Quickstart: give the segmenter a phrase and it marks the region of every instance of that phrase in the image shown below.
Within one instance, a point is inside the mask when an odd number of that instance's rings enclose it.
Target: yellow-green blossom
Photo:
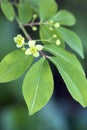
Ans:
[[[19,34],[15,37],[14,38],[14,42],[15,42],[17,47],[19,48],[23,47],[24,43],[24,37],[23,37]]]
[[[40,52],[43,48],[43,46],[41,45],[35,45],[36,41],[34,40],[32,40],[28,42],[29,47],[30,48],[26,49],[25,54],[28,55],[33,55],[34,57],[38,57],[39,55],[39,50]]]

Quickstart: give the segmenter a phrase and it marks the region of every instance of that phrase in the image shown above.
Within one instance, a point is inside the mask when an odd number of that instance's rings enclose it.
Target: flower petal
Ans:
[[[31,49],[27,49],[25,52],[25,55],[31,55],[32,54],[30,50]]]
[[[18,48],[20,48],[24,45],[20,44],[16,44],[17,49]]]
[[[34,53],[33,54],[34,57],[39,57],[39,52],[38,51]]]
[[[13,39],[16,44],[17,41],[17,37],[13,37],[15,38]]]
[[[21,34],[18,34],[17,37],[19,38],[23,38]]]
[[[41,45],[36,45],[36,49],[39,51],[41,51],[43,48],[43,46]]]
[[[29,47],[35,46],[36,41],[34,40],[30,40],[28,43]]]

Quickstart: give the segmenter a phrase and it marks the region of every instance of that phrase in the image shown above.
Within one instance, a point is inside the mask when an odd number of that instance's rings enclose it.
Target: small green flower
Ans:
[[[34,40],[32,40],[28,42],[28,44],[30,48],[26,49],[25,54],[27,55],[31,55],[31,53],[34,57],[38,57],[39,55],[39,50],[40,52],[43,48],[43,46],[41,45],[35,45],[36,41]]]
[[[17,47],[19,48],[23,47],[24,43],[24,37],[23,37],[19,34],[15,37],[14,38],[14,42],[15,42]]]

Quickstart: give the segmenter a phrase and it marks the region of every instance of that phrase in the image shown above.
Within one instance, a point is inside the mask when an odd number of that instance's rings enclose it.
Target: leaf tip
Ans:
[[[34,114],[31,112],[29,112],[29,116],[32,116]]]
[[[83,49],[78,53],[83,60],[84,58],[84,54]]]
[[[35,114],[37,112],[33,110],[30,110],[28,107],[28,112],[30,117],[31,116]]]

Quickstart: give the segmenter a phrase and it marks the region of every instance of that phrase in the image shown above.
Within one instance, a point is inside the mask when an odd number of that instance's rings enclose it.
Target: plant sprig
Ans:
[[[87,82],[86,78],[85,73],[79,61],[73,53],[69,52],[66,49],[66,45],[67,45],[72,48],[75,52],[83,58],[84,58],[83,49],[81,41],[78,35],[74,32],[66,28],[66,26],[73,26],[76,22],[74,15],[70,12],[66,10],[58,10],[58,7],[55,1],[55,0],[42,0],[34,2],[35,1],[21,1],[21,0],[18,2],[15,0],[12,3],[7,0],[3,1],[0,1],[1,7],[1,9],[3,13],[10,22],[14,20],[18,23],[18,27],[23,31],[24,35],[24,37],[20,34],[18,34],[13,38],[16,46],[17,47],[15,51],[13,51],[7,55],[3,58],[0,64],[0,81],[1,83],[8,82],[12,81],[22,76],[26,71],[27,69],[27,73],[24,78],[22,88],[24,98],[27,105],[28,106],[29,114],[32,115],[38,111],[46,105],[50,99],[53,93],[54,85],[53,77],[50,65],[49,64],[49,60],[55,65],[64,81],[68,90],[73,98],[78,102],[84,107],[86,107],[87,105]],[[33,35],[30,35],[29,30],[28,33],[25,27],[26,26],[30,28],[28,29],[32,28],[33,34],[37,33],[39,34],[39,38],[33,39]],[[33,61],[35,57],[38,60]],[[39,28],[37,31],[37,27]]]

